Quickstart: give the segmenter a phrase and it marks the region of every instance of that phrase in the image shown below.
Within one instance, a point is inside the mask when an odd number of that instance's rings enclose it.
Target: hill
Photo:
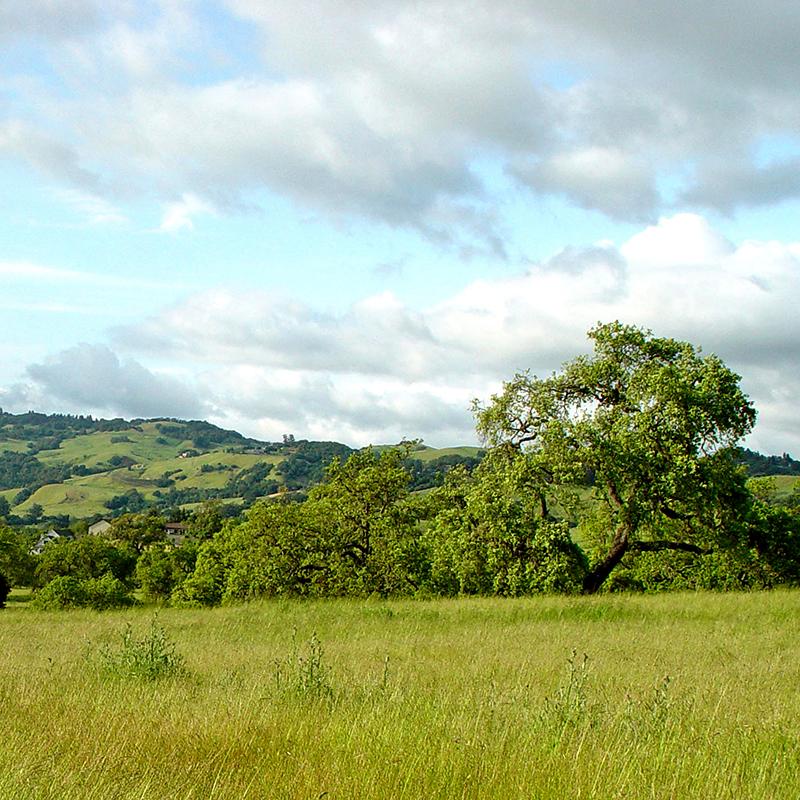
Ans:
[[[325,467],[335,457],[346,458],[353,450],[342,443],[299,440],[287,435],[281,442],[262,442],[206,422],[171,419],[98,420],[88,416],[30,413],[16,415],[0,411],[0,515],[18,523],[33,523],[48,518],[55,524],[67,525],[71,520],[114,515],[153,506],[165,509],[216,499],[247,507],[258,498],[285,491],[303,492],[323,479]],[[440,450],[418,445],[409,464],[415,490],[435,485],[447,469],[460,462],[473,467],[479,459],[479,448],[451,448]]]
[[[285,436],[282,442],[260,441],[203,421],[188,421],[169,418],[96,420],[92,416],[36,413],[12,414],[0,411],[0,515],[18,524],[48,521],[55,525],[67,525],[72,520],[115,515],[155,506],[164,510],[215,499],[241,507],[250,506],[256,499],[282,492],[303,492],[323,480],[325,467],[335,457],[345,458],[354,450],[339,442],[316,442]],[[437,485],[446,471],[461,463],[472,469],[483,455],[478,447],[433,448],[414,441],[407,463],[414,491]],[[777,476],[782,493],[790,492],[800,477],[800,463],[787,454],[770,457],[741,447],[738,458],[751,476]],[[377,450],[398,445],[378,445]]]

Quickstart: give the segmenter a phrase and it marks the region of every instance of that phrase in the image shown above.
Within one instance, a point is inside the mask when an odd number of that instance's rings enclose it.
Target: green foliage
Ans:
[[[344,459],[351,455],[353,451],[347,446],[334,442],[313,442],[302,440],[295,442],[293,437],[284,441],[287,457],[279,464],[276,470],[278,474],[283,477],[286,487],[291,490],[303,489],[321,482],[325,475],[326,467],[335,459]]]
[[[57,577],[68,576],[81,581],[100,577],[108,573],[124,583],[128,583],[132,576],[136,562],[136,552],[127,547],[117,547],[101,536],[84,536],[74,540],[59,540],[47,546],[39,557],[34,576],[34,586],[41,588]]]
[[[280,485],[274,480],[266,481],[273,469],[273,464],[266,462],[261,462],[243,470],[229,479],[223,491],[219,493],[224,496],[235,497],[242,497],[247,504],[251,504],[260,498],[277,491]]]
[[[165,519],[152,510],[144,514],[126,514],[114,520],[110,529],[106,534],[107,538],[120,545],[141,554],[149,546],[166,542],[167,538],[165,531]]]
[[[253,507],[244,523],[225,527],[199,549],[196,571],[172,593],[174,603],[206,605],[269,596],[323,596],[409,593],[419,587],[425,556],[416,530],[416,513],[407,491],[408,475],[402,464],[403,454],[389,450],[379,456],[369,449],[353,453],[344,464],[335,458],[327,470],[325,483],[314,489],[305,503],[260,503]]]
[[[144,551],[137,561],[135,578],[147,599],[164,601],[168,599],[172,593],[194,570],[197,558],[197,545],[190,540],[178,547],[151,547]]]
[[[43,588],[36,593],[33,603],[36,607],[47,610],[58,610],[79,607],[85,607],[88,603],[83,581],[73,576],[65,575],[54,578]]]
[[[130,593],[130,589],[117,578],[108,573],[98,578],[89,579],[83,582],[83,587],[87,597],[87,605],[96,610],[102,610],[132,606],[136,602]]]
[[[33,455],[5,450],[0,452],[0,489],[9,489],[23,487],[27,488],[31,493],[41,486],[51,483],[60,483],[71,476],[71,468],[67,465],[58,465],[50,466],[43,463]]]
[[[205,501],[202,506],[194,511],[188,521],[188,535],[198,540],[206,540],[211,538],[222,529],[226,519],[230,516],[230,508],[217,500]]]
[[[773,479],[760,478],[747,483],[753,495],[748,497],[741,518],[735,522],[729,521],[724,536],[724,545],[700,554],[676,551],[659,553],[647,552],[629,553],[622,562],[620,574],[612,576],[611,590],[663,591],[678,590],[713,590],[720,591],[774,588],[781,585],[796,586],[800,584],[800,517],[790,509],[777,504]]]
[[[246,600],[254,597],[294,595],[307,596],[328,594],[332,570],[323,529],[311,506],[306,503],[268,504],[260,503],[250,510],[245,523],[225,530],[215,541],[225,554],[225,579],[224,600],[229,601]],[[203,547],[210,552],[215,548]]]
[[[403,465],[404,452],[389,449],[378,455],[370,447],[352,454],[343,464],[337,457],[328,467],[324,483],[311,491],[307,505],[324,526],[324,545],[328,555],[328,562],[335,570],[335,593],[367,595],[377,593],[384,596],[408,591],[410,587],[418,588],[421,577],[418,573],[424,556],[416,529],[416,508],[408,499],[409,476]]]
[[[143,510],[147,504],[143,495],[137,489],[133,489],[123,494],[115,495],[103,504],[107,509],[115,511],[119,513],[120,511],[135,512]]]
[[[35,565],[35,557],[31,555],[30,550],[32,545],[31,536],[21,531],[15,530],[0,522],[0,572],[8,579],[11,584],[16,586],[29,585],[33,582],[33,576]]]
[[[574,592],[579,590],[586,570],[586,563],[582,551],[572,542],[567,522],[554,520],[543,514],[541,499],[526,489],[526,476],[516,468],[525,464],[514,459],[499,458],[494,453],[470,476],[464,471],[453,471],[433,501],[440,509],[425,533],[431,560],[430,586],[434,591],[447,594],[495,594],[515,596],[540,592]]]
[[[441,486],[447,473],[456,467],[462,467],[470,472],[476,468],[481,461],[482,456],[466,456],[458,454],[445,455],[438,458],[422,461],[412,455],[405,462],[405,466],[409,473],[409,490],[414,491]]]
[[[479,433],[494,447],[503,448],[528,463],[531,474],[537,474],[542,486],[585,485],[589,479],[608,525],[594,544],[598,555],[584,582],[585,591],[597,591],[630,548],[694,547],[698,552],[717,542],[717,533],[741,513],[746,494],[734,457],[734,446],[753,426],[756,412],[739,387],[739,378],[714,355],[704,356],[689,343],[654,337],[651,332],[617,322],[596,327],[589,332],[595,354],[572,359],[558,374],[542,379],[519,373],[487,407],[476,406]],[[680,540],[661,540],[663,530],[680,533]]]
[[[56,577],[36,593],[33,603],[37,607],[44,610],[58,610],[87,607],[97,610],[126,607],[135,604],[128,588],[118,579],[109,573],[97,578],[82,579],[69,575]]]
[[[219,604],[222,600],[226,579],[226,568],[224,540],[219,541],[216,539],[202,544],[197,554],[195,569],[188,577],[173,589],[170,599],[171,604],[178,606],[191,607],[213,606]]]
[[[107,645],[99,650],[99,666],[104,675],[118,679],[129,679],[147,682],[184,677],[188,674],[184,658],[176,652],[176,645],[169,637],[155,614],[151,620],[149,629],[139,637],[134,634],[132,626],[128,622],[120,637],[121,641],[118,649]]]
[[[746,467],[748,475],[753,476],[788,475],[800,475],[800,461],[795,460],[787,452],[780,455],[764,455],[746,448],[737,448],[736,460]]]

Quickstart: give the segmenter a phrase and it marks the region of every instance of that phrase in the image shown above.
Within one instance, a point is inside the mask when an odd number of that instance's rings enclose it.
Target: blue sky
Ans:
[[[548,0],[447,3],[238,0],[5,0],[0,15],[0,407],[113,415],[202,417],[265,439],[287,433],[359,444],[420,436],[435,446],[474,440],[469,401],[487,397],[518,369],[545,374],[586,347],[585,331],[597,322],[618,319],[691,341],[720,355],[739,372],[761,415],[749,444],[770,452],[800,452],[793,402],[800,388],[798,352],[800,284],[800,56],[800,10],[788,3],[592,3]]]

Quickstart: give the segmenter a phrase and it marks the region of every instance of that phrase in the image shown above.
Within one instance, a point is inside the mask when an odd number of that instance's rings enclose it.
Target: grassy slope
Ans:
[[[796,635],[800,593],[774,592],[766,594],[704,594],[631,597],[496,599],[385,602],[273,602],[213,610],[161,610],[160,620],[187,660],[190,676],[154,685],[103,677],[86,658],[86,641],[115,644],[127,620],[138,633],[147,629],[151,611],[44,613],[14,605],[1,613],[0,647],[0,799],[119,800],[287,798],[594,798],[725,800],[796,800],[800,779],[800,639]],[[314,631],[324,646],[318,661],[307,647]],[[313,690],[328,683],[331,691],[316,698]]]
[[[467,457],[475,457],[480,452],[480,448],[471,446],[460,446],[462,447],[436,448],[432,448],[426,447],[420,450],[412,452],[411,457],[420,461],[425,462],[431,461],[445,456],[456,455]]]
[[[65,440],[58,449],[38,452],[36,457],[46,464],[66,463],[72,465],[83,464],[90,468],[105,464],[114,456],[125,456],[134,460],[138,466],[110,470],[100,473],[72,478],[62,484],[54,484],[42,487],[25,502],[14,507],[15,513],[25,513],[35,502],[43,507],[46,514],[68,514],[75,519],[104,512],[104,503],[115,495],[136,489],[150,500],[157,487],[154,482],[166,472],[171,472],[178,488],[221,488],[231,476],[261,461],[279,463],[281,456],[263,456],[239,453],[226,453],[223,448],[196,457],[178,458],[180,453],[193,447],[190,441],[166,437],[157,429],[155,423],[142,423],[139,430],[131,429],[121,432],[98,432]],[[27,443],[15,441],[1,441],[0,448],[24,451]],[[225,471],[202,472],[203,464],[214,466],[225,465]],[[11,489],[0,493],[12,502],[19,489]],[[130,441],[111,441],[124,436]]]
[[[36,457],[46,464],[66,463],[72,465],[83,464],[90,468],[105,464],[114,456],[123,456],[133,459],[137,466],[110,470],[97,474],[72,478],[62,484],[55,484],[42,487],[23,503],[14,507],[14,513],[25,514],[34,503],[41,505],[47,515],[67,514],[76,519],[105,512],[104,502],[115,496],[136,488],[149,501],[157,487],[154,481],[169,471],[178,488],[222,488],[233,475],[262,461],[278,465],[283,458],[279,455],[259,455],[239,453],[226,453],[223,448],[195,457],[179,458],[180,453],[193,447],[190,441],[167,437],[151,422],[144,422],[138,428],[124,431],[91,433],[65,440],[58,449],[38,452]],[[479,451],[474,447],[459,447],[439,449],[425,447],[414,453],[414,457],[426,462],[452,453],[471,457]],[[0,449],[26,450],[26,443],[19,441],[0,441]],[[0,492],[11,503],[20,489],[10,489]],[[202,472],[203,464],[215,467],[221,464],[227,469]],[[111,441],[124,436],[130,441]]]
[[[772,477],[775,481],[778,496],[783,498],[788,497],[797,486],[800,485],[800,477],[784,475]]]

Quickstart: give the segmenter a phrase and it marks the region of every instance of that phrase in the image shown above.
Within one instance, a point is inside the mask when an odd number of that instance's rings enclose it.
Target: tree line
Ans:
[[[95,582],[108,573],[125,589],[137,585],[149,596],[179,605],[207,605],[273,596],[402,596],[476,594],[519,595],[540,592],[594,593],[601,590],[728,589],[795,585],[800,579],[800,494],[782,498],[768,478],[749,482],[739,459],[738,443],[755,425],[756,411],[740,387],[740,378],[719,359],[685,342],[658,337],[640,328],[612,322],[589,331],[594,353],[576,358],[547,378],[518,373],[487,403],[474,405],[478,431],[488,447],[484,459],[471,470],[455,464],[437,487],[413,493],[408,451],[367,449],[332,459],[321,482],[300,501],[289,498],[258,502],[240,519],[225,519],[213,505],[194,515],[192,540],[175,549],[163,545],[163,521],[153,514],[122,516],[103,545],[129,554],[128,562],[98,562],[82,579]],[[52,581],[78,580],[75,563],[89,564],[90,558],[66,560],[70,549],[101,547],[76,541],[47,547],[34,568],[33,581],[45,598]]]

